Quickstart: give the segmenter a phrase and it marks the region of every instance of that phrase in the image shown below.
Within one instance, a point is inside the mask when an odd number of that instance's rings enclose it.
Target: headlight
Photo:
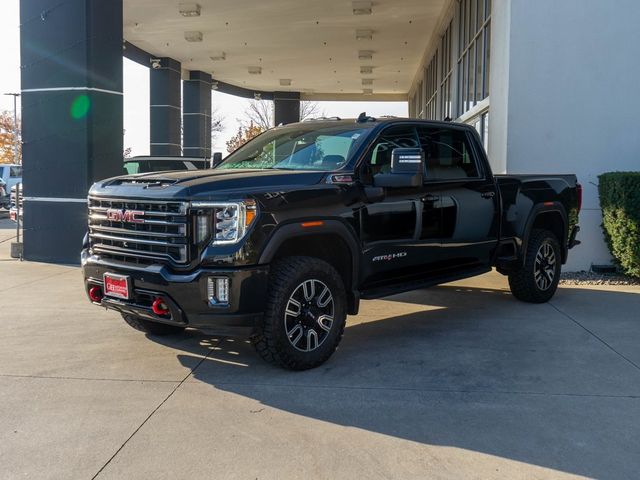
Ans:
[[[192,208],[212,209],[212,244],[217,245],[232,244],[236,243],[242,239],[250,226],[256,218],[257,212],[256,204],[254,200],[247,200],[239,202],[192,202]],[[198,227],[199,232],[202,227]]]

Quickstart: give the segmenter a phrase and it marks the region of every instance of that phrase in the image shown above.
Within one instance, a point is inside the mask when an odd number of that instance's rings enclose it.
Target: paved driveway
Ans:
[[[198,478],[277,479],[568,478],[578,476],[618,479],[638,478],[640,459],[640,287],[562,288],[550,304],[528,306],[509,296],[505,279],[495,273],[439,287],[364,303],[361,314],[350,319],[341,348],[327,364],[313,371],[292,373],[263,364],[245,341],[189,332],[175,339],[148,338],[126,326],[115,313],[98,309],[85,300],[78,268],[7,260],[10,243],[0,242],[0,478],[49,479]]]

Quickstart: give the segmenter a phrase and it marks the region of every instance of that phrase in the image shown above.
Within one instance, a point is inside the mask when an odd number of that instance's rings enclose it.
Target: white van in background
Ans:
[[[22,181],[22,166],[14,164],[0,164],[0,208],[9,208],[9,197],[11,190],[14,186]]]
[[[23,169],[22,165],[10,164],[0,164],[0,178],[2,178],[6,184],[6,190],[7,194],[10,192],[12,187],[18,183],[22,182],[22,173]]]

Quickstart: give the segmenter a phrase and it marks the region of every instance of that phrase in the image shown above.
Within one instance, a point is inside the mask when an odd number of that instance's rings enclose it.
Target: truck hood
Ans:
[[[221,169],[157,172],[115,177],[97,182],[91,188],[89,194],[114,197],[121,196],[126,198],[133,197],[168,199],[202,199],[243,196],[250,194],[270,192],[279,192],[317,184],[322,180],[326,172],[292,170]]]

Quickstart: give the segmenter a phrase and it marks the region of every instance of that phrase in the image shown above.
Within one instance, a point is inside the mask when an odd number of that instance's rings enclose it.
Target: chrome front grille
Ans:
[[[146,264],[155,263],[168,263],[185,264],[189,262],[190,245],[188,238],[189,225],[188,202],[138,200],[89,197],[89,239],[92,252],[104,257],[120,261]],[[136,212],[134,217],[127,217],[126,212]]]

